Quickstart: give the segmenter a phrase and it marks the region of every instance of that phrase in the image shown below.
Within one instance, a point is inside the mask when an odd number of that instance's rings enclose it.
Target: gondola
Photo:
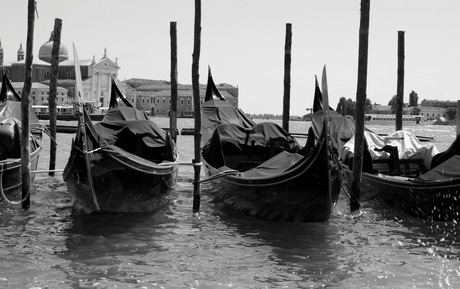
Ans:
[[[5,202],[16,205],[21,203],[22,188],[21,165],[21,98],[17,93],[11,84],[7,76],[4,74],[2,80],[2,86],[0,94],[0,203]],[[29,108],[30,142],[29,150],[30,152],[30,171],[36,171],[41,150],[41,142],[42,138],[40,122],[31,108]],[[35,177],[34,172],[29,179],[33,182]]]
[[[384,202],[390,207],[404,212],[411,216],[430,221],[451,221],[460,219],[460,136],[456,139],[446,151],[440,153],[432,142],[423,142],[421,138],[408,131],[401,130],[388,134],[380,135],[365,127],[364,132],[364,152],[362,158],[362,175],[359,201],[364,202],[379,200]],[[348,176],[344,178],[344,188],[351,188],[354,153],[354,140],[355,124],[353,119],[348,116],[343,116],[331,110],[331,133],[333,137],[333,143],[339,153],[340,159],[343,165],[341,170]],[[320,121],[321,117],[313,118],[313,122]]]
[[[167,203],[170,199],[172,191],[176,184],[178,173],[178,152],[175,144],[168,134],[152,121],[148,117],[144,112],[137,109],[122,95],[114,80],[112,80],[111,96],[109,108],[103,120],[99,122],[92,123],[85,109],[80,109],[78,126],[75,139],[73,141],[70,156],[63,175],[75,210],[82,213],[136,213],[153,212]],[[81,83],[81,76],[77,75],[77,92],[82,96]]]
[[[202,146],[201,155],[207,178],[215,189],[215,198],[237,209],[257,218],[274,221],[293,222],[324,222],[328,220],[339,195],[341,187],[341,179],[335,154],[327,140],[330,137],[327,124],[323,126],[322,133],[317,140],[311,139],[304,148],[299,145],[296,139],[276,124],[271,122],[255,123],[240,110],[229,103],[216,87],[209,69],[205,100],[202,106]]]
[[[460,140],[458,136],[449,149],[440,153],[433,144],[421,144],[412,133],[404,131],[397,131],[385,138],[379,137],[371,132],[365,132],[367,148],[364,153],[369,156],[364,158],[360,197],[362,201],[381,200],[390,206],[417,218],[434,221],[451,221],[460,219]],[[351,143],[347,143],[343,149],[349,153],[345,155],[344,161],[350,168],[353,160],[352,138]]]

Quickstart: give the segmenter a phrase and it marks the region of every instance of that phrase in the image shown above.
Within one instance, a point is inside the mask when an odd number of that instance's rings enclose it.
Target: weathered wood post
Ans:
[[[361,11],[359,35],[359,45],[358,68],[358,77],[356,103],[356,118],[354,155],[353,162],[353,174],[352,191],[354,195],[350,200],[350,210],[354,211],[360,208],[359,199],[362,175],[362,163],[364,147],[364,122],[367,82],[368,47],[370,8],[370,0],[361,0]]]
[[[171,69],[170,73],[171,83],[171,94],[170,113],[169,118],[170,116],[170,134],[175,143],[177,143],[177,99],[178,95],[177,80],[178,76],[177,65],[177,33],[176,22],[170,22],[170,30],[171,52]]]
[[[51,64],[50,83],[49,102],[50,124],[50,134],[52,139],[50,143],[50,152],[49,175],[54,176],[55,165],[56,161],[56,142],[52,140],[56,140],[56,126],[57,124],[56,107],[57,83],[58,73],[59,56],[60,50],[61,34],[62,20],[57,18],[56,17],[54,26],[53,37],[53,42]]]
[[[283,106],[282,127],[285,131],[289,132],[290,107],[290,99],[291,77],[291,57],[292,35],[292,24],[287,22],[286,27],[285,45],[284,74],[284,83]]]
[[[398,57],[397,80],[397,92],[396,103],[397,101],[396,108],[396,130],[402,130],[403,124],[402,118],[403,106],[404,82],[404,64],[405,54],[404,31],[398,31]]]
[[[200,211],[200,192],[201,188],[200,184],[201,162],[200,148],[201,138],[201,109],[200,100],[199,77],[199,62],[200,54],[201,32],[201,0],[195,0],[195,12],[194,35],[194,47],[192,57],[192,85],[193,89],[194,111],[194,118],[195,122],[194,133],[194,148],[195,156],[193,161],[194,167],[194,189],[193,210],[195,213]]]
[[[457,127],[456,132],[456,136],[460,135],[460,100],[457,100],[457,104],[456,117],[456,123]]]
[[[346,101],[345,97],[343,97],[340,99],[341,107],[341,114],[342,116],[346,116]]]
[[[29,118],[29,109],[30,101],[29,97],[32,83],[33,44],[34,27],[35,15],[35,10],[36,4],[35,0],[28,0],[28,18],[27,41],[26,48],[25,71],[25,79],[21,102],[21,123],[22,127],[21,132],[21,166],[22,188],[22,208],[27,210],[30,206],[30,184],[31,180],[30,163],[30,146],[29,125],[30,127]]]

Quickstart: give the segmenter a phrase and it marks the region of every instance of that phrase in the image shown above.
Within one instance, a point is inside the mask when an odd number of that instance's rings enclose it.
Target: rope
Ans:
[[[3,199],[8,203],[12,205],[18,205],[20,204],[28,198],[30,194],[30,190],[28,191],[26,196],[20,201],[12,201],[7,198],[4,192],[3,185],[3,172],[4,171],[0,172],[0,193]],[[15,187],[11,187],[7,189],[11,189]]]
[[[213,175],[209,177],[196,182],[194,182],[194,184],[198,184],[200,183],[209,181],[223,177],[231,175],[235,175],[236,176],[239,172],[236,170],[227,170]]]
[[[60,170],[40,170],[32,171],[29,173],[35,174],[44,173],[55,172],[57,173],[65,171],[62,169],[58,169]]]

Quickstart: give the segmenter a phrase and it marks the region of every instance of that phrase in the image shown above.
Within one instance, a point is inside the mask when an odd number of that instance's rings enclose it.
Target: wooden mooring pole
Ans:
[[[56,140],[57,124],[56,106],[57,88],[58,67],[59,61],[60,52],[61,34],[62,20],[57,18],[56,17],[54,25],[52,54],[51,65],[49,98],[50,128],[50,135],[52,140]],[[49,176],[54,176],[55,172],[56,156],[56,149],[57,145],[55,141],[50,141],[50,153],[49,172]]]
[[[171,69],[170,73],[171,83],[171,93],[170,116],[169,114],[170,122],[170,134],[175,143],[177,143],[177,101],[178,93],[177,80],[178,76],[177,65],[177,33],[176,22],[170,22],[170,26],[171,58]]]
[[[360,208],[359,200],[362,174],[362,163],[364,147],[364,121],[367,83],[368,50],[369,27],[370,9],[370,0],[361,0],[361,11],[359,35],[359,45],[358,68],[358,77],[356,103],[356,115],[355,138],[353,165],[353,176],[352,189],[353,195],[350,201],[350,210],[354,211]]]
[[[396,114],[396,130],[402,130],[403,124],[402,118],[403,110],[403,105],[404,83],[404,72],[405,50],[404,31],[398,31],[398,60],[397,77],[397,81]]]
[[[33,44],[34,26],[36,4],[35,0],[28,0],[28,18],[27,41],[26,48],[25,71],[25,79],[21,102],[21,123],[22,127],[21,132],[21,166],[22,188],[22,208],[27,210],[30,206],[30,184],[31,180],[30,165],[30,148],[29,111],[30,101],[29,97],[32,83]]]
[[[195,156],[193,161],[194,165],[194,189],[193,210],[195,213],[200,211],[200,193],[201,187],[199,181],[200,181],[201,167],[201,156],[200,152],[201,140],[201,107],[200,100],[199,77],[199,61],[200,55],[201,33],[201,0],[195,0],[195,12],[194,35],[194,47],[192,57],[192,85],[193,89],[194,111],[194,118],[195,122],[194,133],[194,148]]]
[[[284,75],[284,85],[283,104],[282,127],[286,132],[289,132],[290,106],[290,99],[291,77],[291,57],[292,35],[292,24],[287,22],[286,26],[285,47]]]
[[[460,135],[460,100],[457,100],[457,104],[456,117],[456,123],[457,127],[456,132],[456,136]]]

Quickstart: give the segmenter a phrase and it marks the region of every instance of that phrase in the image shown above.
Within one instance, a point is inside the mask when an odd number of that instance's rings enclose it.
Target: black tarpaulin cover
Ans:
[[[21,102],[15,101],[5,101],[0,103],[0,160],[3,160],[7,158],[20,158],[21,127]],[[30,141],[30,149],[33,153],[39,146],[38,143],[34,136],[30,133],[29,137]],[[39,121],[35,114],[31,111],[29,120],[30,124],[39,123]]]
[[[255,155],[263,155],[268,153],[270,139],[284,139],[289,146],[288,151],[296,152],[300,149],[297,141],[280,127],[274,123],[267,122],[256,124],[250,128],[246,128],[234,123],[220,124],[215,130],[210,140],[203,149],[203,156],[209,164],[216,168],[226,165],[224,155],[248,155],[249,152]]]
[[[124,152],[109,146],[115,146],[124,150],[131,154],[133,154],[145,159],[156,162],[160,162],[164,160],[173,161],[176,159],[176,151],[174,148],[174,144],[170,139],[168,134],[156,124],[150,120],[133,120],[129,121],[104,121],[95,123],[94,127],[99,137],[99,143],[102,150],[108,153],[116,151],[118,155]]]
[[[206,144],[213,134],[215,129],[221,124],[229,123],[241,126],[243,128],[252,128],[255,124],[252,120],[247,117],[241,110],[231,105],[228,101],[212,99],[211,100],[205,101],[202,106],[202,113],[201,117],[202,119],[201,130],[202,136],[201,145],[202,147]]]
[[[280,174],[286,171],[297,163],[305,157],[297,153],[292,153],[285,151],[283,151],[263,163],[252,169],[245,172],[240,173],[237,177],[248,178],[257,178],[268,177]]]
[[[421,179],[428,181],[444,181],[449,180],[456,179],[460,178],[460,155],[454,155],[450,157],[450,158],[436,166],[426,173],[420,176]]]
[[[149,119],[145,112],[138,110],[133,107],[119,106],[115,106],[108,111],[104,117],[103,121],[111,121],[130,120],[128,121],[135,120],[147,120]]]
[[[0,119],[9,118],[14,118],[20,121],[21,121],[21,102],[19,101],[3,101],[5,102],[0,102]],[[30,125],[36,124],[40,123],[36,115],[33,111],[31,107],[29,107],[29,121]]]

